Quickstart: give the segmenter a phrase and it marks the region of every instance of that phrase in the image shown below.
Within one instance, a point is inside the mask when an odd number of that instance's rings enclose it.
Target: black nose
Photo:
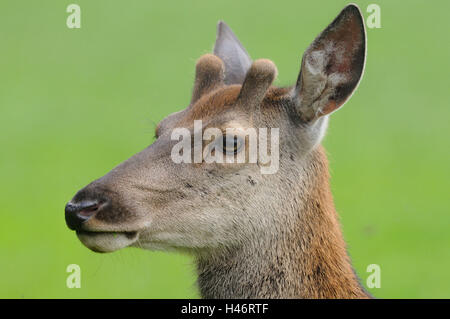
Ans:
[[[90,218],[97,213],[100,208],[100,203],[96,200],[86,200],[79,202],[75,203],[71,202],[67,203],[65,210],[65,219],[68,227],[73,230],[80,230],[82,224]]]

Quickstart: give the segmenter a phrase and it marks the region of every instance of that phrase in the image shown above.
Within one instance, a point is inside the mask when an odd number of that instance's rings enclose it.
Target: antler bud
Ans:
[[[199,58],[196,65],[196,69],[195,82],[191,102],[191,104],[195,103],[200,97],[223,85],[224,73],[224,64],[220,58],[212,54],[205,54]]]
[[[277,69],[275,65],[272,61],[265,59],[259,59],[254,62],[247,73],[238,98],[238,103],[244,106],[252,111],[258,108],[263,99],[268,89],[276,77],[277,75]]]

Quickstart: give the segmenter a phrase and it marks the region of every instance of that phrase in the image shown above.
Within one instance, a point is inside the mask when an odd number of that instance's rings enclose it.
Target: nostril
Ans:
[[[99,203],[95,202],[96,203],[87,203],[85,206],[81,207],[81,209],[78,213],[80,216],[87,217],[87,218],[91,216],[97,211],[99,207]]]
[[[66,205],[65,210],[65,215],[66,223],[69,228],[73,230],[79,230],[83,222],[87,221],[91,217],[100,209],[100,203],[97,201],[81,201],[83,202],[76,203],[70,202]]]

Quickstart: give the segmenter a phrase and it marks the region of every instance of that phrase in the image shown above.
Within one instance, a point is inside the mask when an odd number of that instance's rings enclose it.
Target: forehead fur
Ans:
[[[203,96],[194,104],[189,108],[188,116],[191,120],[195,120],[213,116],[224,111],[225,109],[233,106],[239,94],[241,86],[239,85],[231,85],[222,87],[210,93]]]
[[[241,85],[230,85],[228,86],[224,86],[210,93],[203,96],[194,104],[189,108],[184,121],[189,121],[212,118],[233,108],[234,108],[241,89]],[[265,96],[262,106],[273,107],[286,96],[286,93],[290,90],[287,88],[270,87]]]

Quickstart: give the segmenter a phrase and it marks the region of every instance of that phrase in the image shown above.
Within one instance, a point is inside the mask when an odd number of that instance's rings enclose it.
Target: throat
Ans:
[[[370,298],[370,296],[359,283],[348,256],[329,188],[326,160],[322,158],[322,167],[315,166],[322,171],[322,180],[314,179],[307,196],[299,194],[304,198],[286,204],[277,215],[288,217],[270,230],[261,233],[237,247],[229,247],[205,255],[197,256],[198,284],[202,298]]]
[[[197,258],[198,280],[198,285],[203,298],[368,298],[367,294],[359,283],[342,242],[338,244],[331,243],[319,235],[311,234],[306,238],[286,238],[280,242],[259,241],[258,243],[225,251],[210,257]]]

